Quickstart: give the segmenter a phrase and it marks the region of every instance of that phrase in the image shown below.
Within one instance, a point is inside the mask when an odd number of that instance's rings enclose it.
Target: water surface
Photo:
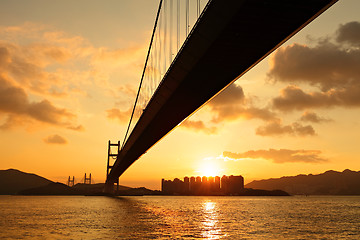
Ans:
[[[21,239],[25,238],[48,239],[190,239],[196,238],[201,239],[360,239],[360,196],[282,197],[197,197],[177,196],[117,197],[118,198],[81,196],[0,196],[0,239]]]

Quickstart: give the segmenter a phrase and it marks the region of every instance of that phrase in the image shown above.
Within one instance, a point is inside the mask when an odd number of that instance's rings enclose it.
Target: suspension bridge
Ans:
[[[336,2],[336,0],[200,0],[160,0],[158,9],[146,59],[137,94],[127,130],[122,144],[109,144],[109,152],[107,170],[106,191],[112,191],[120,176],[138,159],[162,138],[188,117],[240,77]],[[117,146],[116,154],[110,152],[111,146]],[[108,162],[114,157],[113,163]]]

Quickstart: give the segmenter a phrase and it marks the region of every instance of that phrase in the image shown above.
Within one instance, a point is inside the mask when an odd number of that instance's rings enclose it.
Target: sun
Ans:
[[[200,165],[198,171],[201,176],[207,176],[207,177],[211,176],[216,177],[214,176],[219,176],[220,172],[220,170],[219,166],[216,162],[207,160],[204,160]]]

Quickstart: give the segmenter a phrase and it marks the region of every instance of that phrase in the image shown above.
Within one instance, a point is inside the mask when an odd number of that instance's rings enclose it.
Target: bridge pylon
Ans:
[[[85,172],[84,180],[84,184],[92,185],[91,184],[92,179],[91,176],[91,172],[88,178],[86,175],[86,174]]]
[[[73,187],[75,184],[74,178],[75,179],[73,175],[72,180],[70,176],[69,175],[67,184],[69,187]]]
[[[116,143],[111,143],[110,139],[108,142],[108,149],[107,166],[106,175],[105,192],[110,193],[114,193],[115,190],[114,185],[115,183],[116,185],[116,191],[120,190],[119,189],[119,178],[114,182],[115,181],[110,181],[108,177],[110,172],[113,167],[113,165],[116,161],[118,157],[118,155],[120,151],[120,141],[119,141]],[[114,148],[116,147],[115,153],[113,153],[113,148]]]

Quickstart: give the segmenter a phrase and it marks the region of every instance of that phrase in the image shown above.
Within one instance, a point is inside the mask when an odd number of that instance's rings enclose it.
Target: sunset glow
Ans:
[[[21,1],[2,0],[0,4],[0,126],[0,169],[13,168],[37,174],[52,180],[65,183],[69,176],[75,176],[75,182],[80,181],[85,173],[91,173],[94,180],[99,183],[105,181],[108,142],[123,141],[141,77],[144,64],[159,1],[142,0],[76,1]],[[131,166],[120,178],[120,183],[127,186],[160,189],[161,180],[196,176],[243,175],[246,183],[252,180],[304,174],[316,174],[331,170],[341,171],[345,169],[360,170],[360,150],[358,146],[360,130],[360,76],[359,72],[360,0],[345,0],[335,4],[217,96],[162,139]]]
[[[208,177],[213,176],[211,177],[220,176],[221,174],[221,170],[219,166],[216,162],[209,160],[204,160],[202,161],[201,162],[201,166],[200,164],[198,172],[200,176],[204,176]]]

